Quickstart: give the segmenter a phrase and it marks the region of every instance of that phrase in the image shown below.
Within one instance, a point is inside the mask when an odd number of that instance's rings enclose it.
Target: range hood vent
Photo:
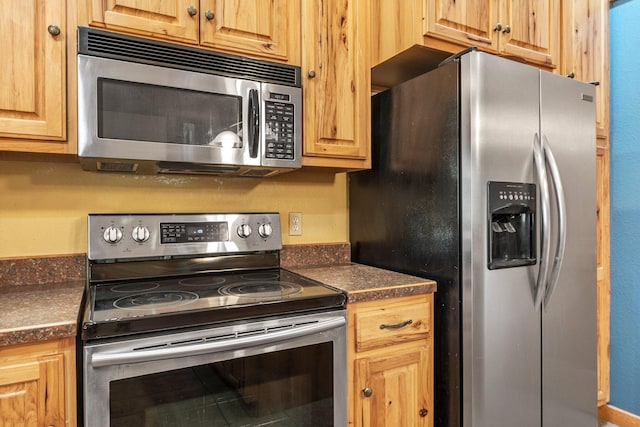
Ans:
[[[107,161],[98,161],[96,167],[98,171],[104,172],[108,172],[135,173],[138,168],[138,164],[129,162]]]
[[[300,67],[264,61],[246,57],[162,42],[84,27],[78,27],[78,53],[102,57],[181,69],[204,73],[243,78],[297,87],[301,87],[301,74]]]

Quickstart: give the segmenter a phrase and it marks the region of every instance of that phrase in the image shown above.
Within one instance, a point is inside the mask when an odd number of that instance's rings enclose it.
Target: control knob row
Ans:
[[[111,225],[105,229],[103,234],[103,238],[105,242],[114,244],[118,242],[123,239],[123,234],[121,229],[115,226]],[[139,243],[142,243],[148,240],[150,236],[150,233],[148,228],[144,226],[136,226],[132,231],[131,235],[133,240]]]
[[[269,223],[259,224],[258,233],[260,237],[264,238],[268,238],[272,235],[273,231],[272,225]],[[252,229],[250,225],[245,223],[238,226],[237,231],[238,236],[242,238],[246,238],[250,236],[252,232]]]

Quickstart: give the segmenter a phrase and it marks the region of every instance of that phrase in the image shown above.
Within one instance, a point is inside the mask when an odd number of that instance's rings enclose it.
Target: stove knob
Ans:
[[[143,243],[149,239],[150,233],[147,227],[143,226],[135,226],[132,232],[132,236],[133,240],[139,243]]]
[[[103,234],[103,239],[108,243],[115,243],[119,242],[122,238],[123,235],[121,230],[118,228],[114,226],[110,226],[105,229],[105,230]]]
[[[250,236],[252,232],[250,225],[246,224],[242,224],[238,226],[237,231],[237,235],[242,238],[246,238]]]
[[[258,231],[259,235],[263,238],[267,238],[270,237],[273,231],[272,226],[270,223],[260,224]]]

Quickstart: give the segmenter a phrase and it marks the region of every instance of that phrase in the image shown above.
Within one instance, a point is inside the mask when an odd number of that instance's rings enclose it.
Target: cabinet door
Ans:
[[[202,0],[200,17],[201,37],[200,44],[214,48],[239,54],[256,56],[299,65],[300,59],[300,0]]]
[[[512,55],[548,68],[556,68],[559,62],[559,35],[561,26],[560,15],[560,0],[502,0],[500,19],[502,27],[500,38],[500,52],[504,55]]]
[[[359,168],[370,167],[369,151],[370,129],[370,69],[368,65],[368,0],[319,0],[302,2],[302,19],[304,31],[302,36],[303,54],[302,62],[304,110],[304,140],[303,165],[349,167]]]
[[[0,365],[0,426],[23,426],[27,427],[65,425],[63,354],[59,354],[35,359],[27,359],[23,362]]]
[[[187,43],[198,44],[198,21],[199,5],[198,0],[91,0],[90,25],[124,32]]]
[[[433,416],[429,391],[431,372],[428,368],[430,364],[428,346],[422,345],[409,350],[395,351],[389,348],[387,353],[360,359],[356,361],[356,372],[355,376],[357,397],[356,402],[356,426],[362,427],[405,426],[433,426]]]
[[[452,0],[425,0],[424,35],[440,38],[467,46],[477,46],[483,50],[503,55],[519,57],[536,64],[549,68],[557,67],[559,54],[560,0],[471,0],[463,2]]]
[[[32,1],[27,4],[19,0],[0,1],[0,25],[4,38],[0,52],[0,137],[42,140],[64,140],[66,131],[66,33],[66,9],[64,0],[48,0]],[[61,34],[53,35],[47,30],[51,24],[59,28]],[[30,142],[23,141],[20,145],[28,152]],[[4,148],[6,144],[0,141],[0,147]]]
[[[499,0],[469,0],[465,1],[447,0],[424,0],[425,4],[424,35],[443,39],[467,46],[477,46],[492,52],[498,52],[498,39],[500,32],[494,31],[494,27],[499,23]]]

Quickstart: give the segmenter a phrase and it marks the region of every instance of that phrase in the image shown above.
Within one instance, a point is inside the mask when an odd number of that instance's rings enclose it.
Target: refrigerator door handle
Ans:
[[[540,311],[544,296],[546,279],[548,275],[548,269],[550,253],[550,244],[551,239],[549,226],[550,210],[550,196],[543,148],[538,134],[536,133],[534,137],[533,151],[534,155],[534,161],[540,189],[540,207],[541,211],[540,220],[541,252],[537,280],[536,278],[535,297],[534,304],[536,311]]]
[[[546,287],[544,301],[544,306],[546,308],[556,287],[558,280],[561,266],[563,261],[566,242],[566,208],[564,191],[558,167],[551,148],[546,136],[543,136],[543,146],[545,156],[553,185],[556,198],[558,222],[558,229],[555,255],[553,261],[553,266]]]

